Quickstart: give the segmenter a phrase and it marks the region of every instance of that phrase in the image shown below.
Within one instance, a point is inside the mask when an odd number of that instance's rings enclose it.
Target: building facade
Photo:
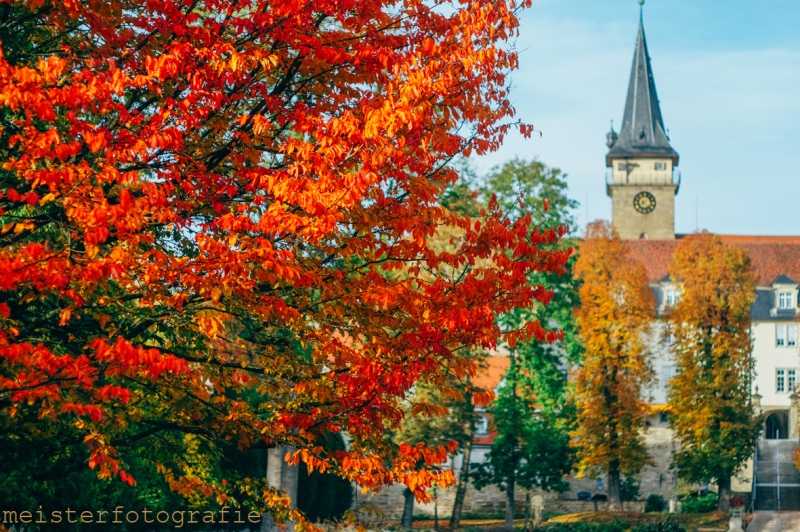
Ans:
[[[650,337],[651,362],[657,379],[649,393],[654,413],[648,417],[645,437],[654,465],[645,467],[639,476],[641,500],[652,494],[658,494],[668,500],[676,498],[677,472],[672,465],[672,454],[677,448],[665,409],[669,381],[679,370],[671,355],[671,338],[666,332],[665,313],[680,300],[680,288],[669,279],[668,268],[682,235],[675,233],[675,200],[680,191],[679,154],[671,145],[661,112],[643,25],[640,21],[620,133],[612,130],[607,134],[606,177],[607,193],[612,202],[612,222],[619,235],[626,240],[632,257],[644,265],[657,303],[657,318]],[[777,494],[784,502],[784,509],[800,509],[800,477],[790,459],[800,437],[796,389],[800,375],[800,344],[798,338],[800,291],[800,237],[720,235],[722,242],[747,249],[757,276],[757,295],[751,310],[751,327],[755,373],[752,388],[754,406],[765,418],[757,460],[751,460],[733,481],[733,491],[754,493],[765,509],[774,509]],[[547,511],[577,512],[603,508],[604,478],[580,479],[570,478],[570,491],[560,494],[545,494]],[[505,507],[505,495],[492,487],[480,492],[470,488],[463,510],[468,513],[501,514]],[[483,462],[493,440],[489,417],[480,417],[470,460],[474,462]],[[497,388],[508,365],[508,357],[499,355],[490,358],[489,367],[476,383],[485,388]],[[400,516],[402,497],[398,488],[388,490],[370,503],[384,510],[387,516]],[[448,515],[454,493],[448,489],[438,496],[440,515]],[[432,514],[435,508],[431,505],[419,506],[415,512]],[[523,506],[526,494],[518,489],[517,504]],[[776,465],[783,473],[776,476],[773,458],[785,465]],[[628,508],[641,509],[642,503],[628,504]],[[457,471],[462,457],[450,465]],[[784,446],[772,449],[769,445],[773,442]],[[753,462],[764,463],[759,471]],[[775,487],[776,483],[784,482],[784,488]]]
[[[672,339],[666,330],[664,316],[680,300],[680,287],[673,283],[667,271],[682,234],[675,234],[674,213],[675,197],[680,192],[679,155],[672,147],[663,122],[643,26],[640,22],[621,131],[617,134],[613,129],[607,136],[607,191],[612,200],[612,222],[620,237],[627,240],[632,257],[644,265],[657,301],[657,317],[651,340],[652,364],[658,379],[650,392],[655,413],[648,418],[650,436],[660,433],[660,447],[651,447],[651,454],[662,467],[643,472],[644,476],[657,474],[660,479],[669,478],[674,487],[675,474],[662,454],[664,441],[673,439],[664,409],[670,380],[679,370],[671,354]],[[763,462],[761,469],[751,460],[734,481],[734,491],[753,492],[757,508],[772,509],[783,500],[783,509],[800,509],[800,477],[790,459],[799,438],[797,383],[800,370],[800,347],[798,343],[798,281],[800,277],[800,237],[719,235],[723,242],[743,248],[748,252],[757,276],[756,300],[751,308],[751,333],[755,371],[751,392],[754,406],[766,419],[754,461]],[[656,492],[666,495],[662,482]],[[666,447],[676,448],[674,441]]]
[[[680,178],[677,172],[678,154],[672,147],[665,131],[643,27],[640,23],[621,131],[608,133],[606,164],[608,168],[607,191],[612,200],[612,219],[614,227],[632,251],[633,257],[645,266],[656,297],[660,317],[680,299],[680,289],[669,278],[667,270],[681,235],[674,232],[674,200],[680,189]],[[765,430],[765,439],[784,438],[798,434],[797,420],[790,420],[791,397],[797,384],[800,367],[800,347],[797,340],[798,282],[800,278],[800,237],[719,235],[723,242],[743,248],[749,253],[758,277],[756,300],[751,310],[752,332],[756,370],[752,393],[759,396],[763,411],[781,413],[787,419],[767,418],[771,430]],[[652,392],[654,405],[666,402],[666,386],[676,370],[669,354],[670,337],[662,334],[663,327],[660,321],[655,328],[652,349],[659,384]]]

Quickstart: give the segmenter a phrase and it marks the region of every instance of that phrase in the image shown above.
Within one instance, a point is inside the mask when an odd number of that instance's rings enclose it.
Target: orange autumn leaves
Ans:
[[[726,245],[717,237],[704,232],[685,240],[676,250],[670,270],[670,277],[681,289],[681,299],[668,316],[670,331],[675,338],[672,350],[680,373],[670,381],[668,398],[673,428],[681,447],[674,457],[683,477],[691,481],[716,481],[720,494],[719,510],[727,510],[731,493],[731,479],[752,455],[756,439],[761,428],[761,419],[754,411],[751,397],[755,363],[752,354],[752,341],[750,329],[750,310],[756,295],[756,277],[747,252],[739,248]]]
[[[755,298],[755,276],[746,251],[725,244],[708,232],[682,237],[670,264],[670,280],[681,293],[677,305],[661,308],[668,333],[674,337],[669,356],[680,371],[669,383],[668,402],[669,421],[681,446],[673,455],[681,476],[693,482],[717,482],[720,490],[720,509],[727,509],[730,497],[730,480],[751,456],[760,425],[759,417],[754,414],[750,395],[754,369],[750,331],[750,308]],[[650,357],[650,341],[661,339],[650,334],[650,326],[656,318],[655,301],[642,264],[630,261],[623,243],[607,223],[590,224],[576,264],[576,275],[582,282],[578,324],[586,352],[582,367],[576,370],[575,383],[579,428],[574,432],[575,443],[580,449],[579,473],[608,473],[610,507],[620,509],[619,474],[636,474],[649,460],[644,443],[645,424],[648,413],[649,387],[653,381]]]
[[[553,250],[561,232],[531,230],[528,218],[510,222],[494,204],[476,220],[444,210],[437,200],[457,176],[443,163],[459,152],[485,153],[498,147],[511,126],[506,74],[518,63],[506,43],[517,33],[517,8],[505,1],[453,3],[450,9],[433,9],[427,2],[250,0],[246,2],[94,0],[77,5],[18,1],[7,12],[24,38],[3,42],[0,58],[0,204],[3,226],[0,238],[0,404],[0,425],[21,441],[37,441],[37,419],[45,416],[87,443],[93,465],[105,477],[126,472],[125,442],[185,433],[205,438],[209,445],[294,445],[305,462],[328,469],[370,488],[398,480],[414,486],[419,497],[440,475],[408,471],[423,450],[390,448],[383,434],[401,422],[403,398],[418,379],[471,370],[460,353],[468,347],[492,347],[505,340],[494,320],[500,313],[549,299],[548,290],[525,282],[533,270],[562,271],[569,252]],[[171,482],[219,497],[232,497],[236,484],[187,475]],[[319,442],[325,431],[347,431],[354,441],[347,452],[326,453]],[[432,250],[430,241],[441,227],[457,227],[461,236],[452,250]],[[533,324],[507,338],[543,335]]]
[[[609,475],[610,505],[619,504],[619,474],[635,474],[649,460],[642,433],[648,406],[645,396],[647,386],[652,381],[653,373],[648,359],[646,334],[655,315],[655,301],[642,265],[629,259],[625,251],[625,244],[607,223],[597,222],[589,226],[575,266],[575,275],[582,283],[579,291],[581,306],[578,311],[578,329],[585,348],[584,360],[575,377],[575,391],[578,410],[578,428],[574,434],[576,444],[580,447],[579,473],[595,474],[606,471]]]

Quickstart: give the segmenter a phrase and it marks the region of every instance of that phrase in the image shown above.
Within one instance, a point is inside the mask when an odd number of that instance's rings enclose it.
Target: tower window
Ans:
[[[662,170],[666,170],[666,163],[662,162],[656,162],[655,165],[655,170],[662,171]]]
[[[619,164],[618,162],[618,170],[623,171],[627,171],[628,169],[628,163],[624,162],[620,162]]]
[[[792,308],[792,301],[793,297],[791,292],[779,292],[779,309],[788,309]]]

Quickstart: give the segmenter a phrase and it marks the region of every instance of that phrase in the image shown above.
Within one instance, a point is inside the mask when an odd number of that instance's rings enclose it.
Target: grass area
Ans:
[[[633,526],[641,524],[656,523],[665,519],[666,514],[660,513],[643,513],[626,511],[614,512],[603,511],[601,512],[588,512],[564,515],[552,518],[547,522],[558,523],[572,523],[576,522],[599,523],[608,523],[618,521],[625,521]],[[698,528],[728,528],[729,519],[725,511],[699,514],[679,514],[675,516],[680,524],[689,532],[693,532]]]
[[[482,519],[461,519],[461,531],[465,532],[474,531],[486,532],[503,529],[504,519],[490,518],[484,518]],[[412,527],[416,530],[434,530],[434,522],[432,519],[428,520],[415,520]],[[446,519],[440,519],[438,530],[441,532],[447,532],[449,529],[448,525],[449,521],[449,517]],[[515,519],[515,529],[522,529],[524,523],[524,519]]]
[[[643,513],[627,511],[615,512],[599,511],[562,515],[553,517],[545,523],[572,523],[583,522],[595,524],[623,521],[633,526],[641,524],[656,523],[665,519],[668,515],[660,513]],[[702,514],[679,514],[675,516],[680,524],[689,532],[695,532],[699,528],[714,528],[727,529],[729,520],[725,512],[714,512]],[[487,519],[462,519],[461,525],[462,531],[491,532],[503,530],[504,519]],[[415,520],[412,527],[416,530],[434,530],[434,520],[424,520]],[[448,519],[440,519],[438,530],[442,532],[448,531]],[[522,529],[525,519],[515,519],[515,529]]]

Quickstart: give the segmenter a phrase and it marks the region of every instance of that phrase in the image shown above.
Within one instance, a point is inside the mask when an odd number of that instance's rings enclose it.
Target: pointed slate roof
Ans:
[[[771,284],[798,284],[797,282],[790,278],[785,275],[782,274],[777,277]]]
[[[640,19],[639,29],[621,130],[618,138],[607,154],[607,165],[611,166],[611,159],[630,156],[664,156],[672,158],[674,166],[678,164],[678,153],[671,147],[665,131],[650,60],[642,20]]]

